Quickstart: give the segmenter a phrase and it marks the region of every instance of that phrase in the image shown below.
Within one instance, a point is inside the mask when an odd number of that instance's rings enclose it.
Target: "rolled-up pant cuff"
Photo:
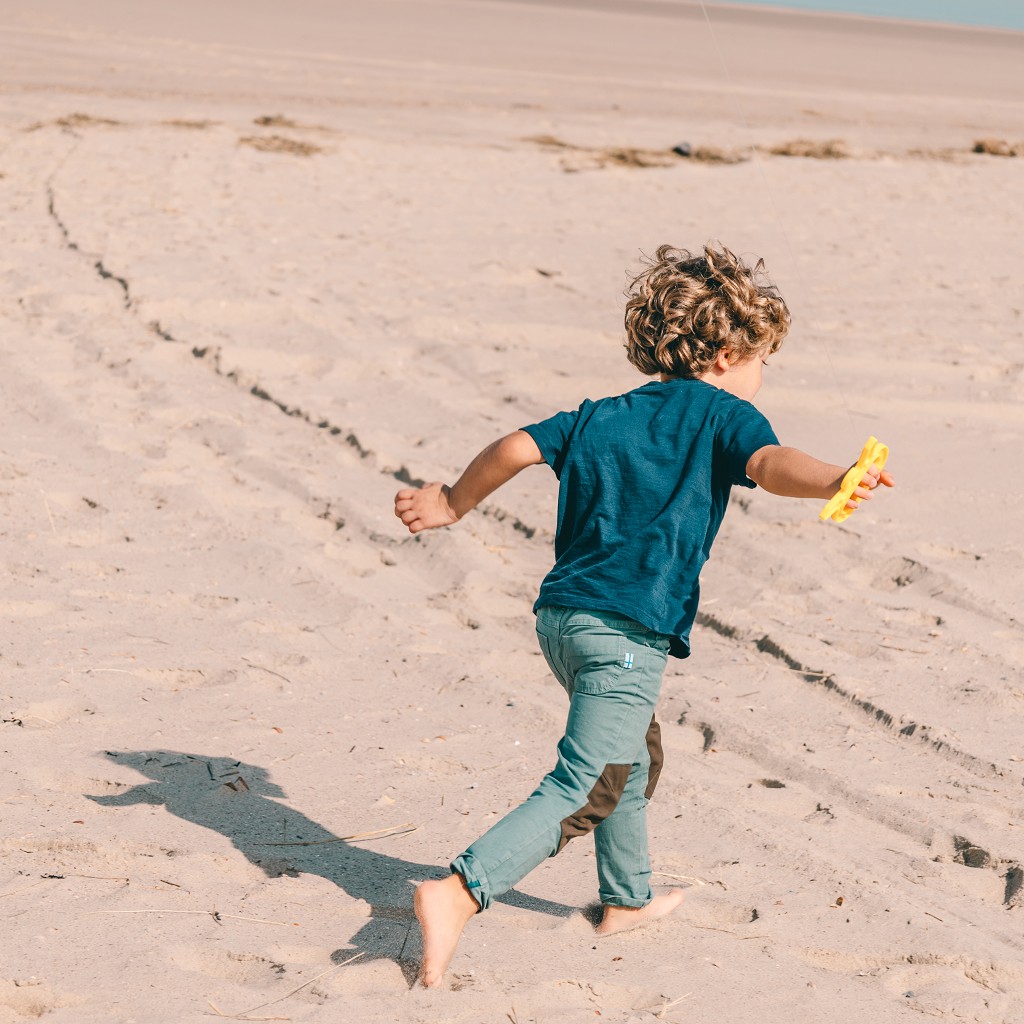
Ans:
[[[643,900],[633,899],[622,897],[610,897],[600,896],[601,905],[608,906],[616,906],[640,909],[648,905],[651,901],[650,897]]]
[[[479,904],[478,913],[491,905],[490,889],[484,873],[476,869],[474,857],[465,855],[461,855],[451,863],[450,868],[452,872],[460,875],[463,879],[467,888]]]

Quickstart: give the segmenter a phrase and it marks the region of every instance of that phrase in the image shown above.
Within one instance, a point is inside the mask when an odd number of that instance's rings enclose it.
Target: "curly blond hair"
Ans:
[[[738,362],[778,351],[791,325],[790,312],[776,288],[766,281],[763,259],[750,267],[727,248],[708,242],[701,256],[663,244],[628,286],[625,317],[627,359],[645,375],[664,374],[673,377],[699,378],[712,367],[720,351],[725,350]]]

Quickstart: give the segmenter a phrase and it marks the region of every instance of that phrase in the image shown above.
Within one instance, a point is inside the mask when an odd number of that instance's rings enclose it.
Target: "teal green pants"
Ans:
[[[545,859],[558,853],[571,838],[594,832],[600,899],[605,904],[640,908],[651,901],[646,809],[662,767],[660,729],[654,717],[670,639],[618,614],[543,606],[537,613],[537,634],[546,660],[571,701],[565,732],[557,747],[557,762],[529,798],[498,822],[452,863],[451,868],[462,876],[483,910]]]

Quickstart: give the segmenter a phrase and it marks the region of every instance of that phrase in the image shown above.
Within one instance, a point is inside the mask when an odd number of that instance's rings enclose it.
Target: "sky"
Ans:
[[[709,6],[722,2],[736,3],[753,6],[763,6],[892,17],[920,21],[983,26],[1024,31],[1024,0],[705,0]]]

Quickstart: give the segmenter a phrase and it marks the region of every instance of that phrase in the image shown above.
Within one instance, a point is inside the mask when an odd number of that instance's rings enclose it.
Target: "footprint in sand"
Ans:
[[[241,984],[262,987],[280,980],[286,972],[285,965],[256,954],[213,949],[205,945],[175,950],[170,957],[171,962],[182,969]]]

